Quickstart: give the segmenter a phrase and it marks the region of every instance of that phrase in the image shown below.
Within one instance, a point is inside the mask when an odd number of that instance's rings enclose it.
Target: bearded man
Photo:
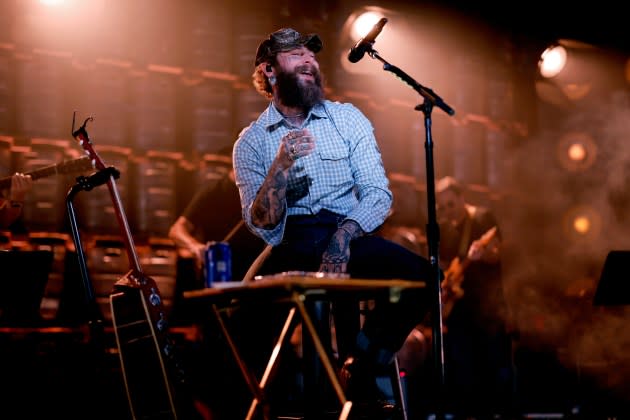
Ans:
[[[317,34],[304,35],[291,28],[283,28],[273,33],[258,46],[252,81],[258,92],[271,101],[260,117],[241,132],[234,146],[233,156],[236,184],[240,192],[243,219],[251,231],[273,248],[257,274],[272,274],[290,271],[335,273],[363,279],[394,279],[429,280],[432,268],[427,260],[399,245],[373,234],[384,222],[392,205],[392,195],[372,125],[360,110],[352,104],[325,100],[322,78],[316,55],[323,47]],[[375,382],[378,372],[390,365],[394,356],[412,330],[423,318],[429,306],[425,289],[405,295],[398,303],[380,302],[367,314],[359,331],[358,303],[332,302],[339,358],[349,398],[379,400]]]

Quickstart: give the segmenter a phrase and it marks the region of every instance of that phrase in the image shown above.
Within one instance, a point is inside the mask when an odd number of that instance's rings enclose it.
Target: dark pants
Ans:
[[[355,340],[353,330],[358,329],[359,315],[357,302],[333,302],[334,314],[340,360],[350,353],[363,352],[383,361],[397,351],[413,328],[422,321],[430,306],[429,297],[429,288],[405,294],[398,303],[392,304],[387,301],[377,302],[374,309],[366,314],[363,328]],[[333,234],[344,217],[324,210],[314,216],[294,216],[288,218],[282,243],[274,248],[258,274],[264,275],[292,271],[314,272],[319,270],[322,256]],[[429,281],[432,277],[432,268],[427,260],[397,244],[380,237],[367,235],[351,241],[351,250],[348,272],[351,278],[372,279],[399,279]]]

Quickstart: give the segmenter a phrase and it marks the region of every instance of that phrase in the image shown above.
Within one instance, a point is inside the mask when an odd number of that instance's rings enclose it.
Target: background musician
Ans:
[[[501,234],[496,218],[489,208],[467,204],[461,184],[453,177],[445,177],[436,182],[436,199],[438,220],[440,229],[440,262],[446,274],[442,284],[445,366],[448,400],[456,414],[471,413],[482,418],[490,418],[495,414],[505,414],[509,407],[512,385],[511,340],[506,330],[507,308],[503,289],[501,267]]]

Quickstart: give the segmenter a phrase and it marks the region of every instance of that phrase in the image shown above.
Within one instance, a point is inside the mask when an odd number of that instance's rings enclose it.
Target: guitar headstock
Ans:
[[[73,129],[72,135],[79,143],[89,158],[93,162],[93,166],[98,170],[101,170],[106,168],[105,164],[98,155],[94,149],[86,129],[86,125],[88,121],[92,121],[94,119],[92,117],[88,117],[80,127],[76,130]],[[73,128],[74,126],[74,115],[73,117]]]

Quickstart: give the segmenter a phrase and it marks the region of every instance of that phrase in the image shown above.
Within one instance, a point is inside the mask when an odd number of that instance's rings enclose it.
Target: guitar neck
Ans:
[[[110,179],[106,182],[111,195],[115,211],[126,247],[127,256],[132,269],[139,273],[142,271],[137,253],[136,252],[131,230],[123,208],[122,202],[114,177],[110,175]]]
[[[497,232],[497,228],[498,227],[494,226],[487,230],[479,239],[482,245],[483,249],[485,249],[495,236]],[[467,255],[461,262],[461,267],[464,272],[472,262]]]
[[[30,175],[33,180],[37,180],[37,179],[58,174],[57,164],[52,165],[26,173],[24,175]],[[5,189],[10,188],[12,176],[8,176],[10,177],[5,177],[0,179],[0,189]]]
[[[461,271],[466,271],[472,261],[467,257],[466,257],[460,262]]]
[[[36,169],[30,172],[25,173],[25,175],[29,175],[34,180],[54,175],[85,171],[94,169],[89,157],[85,156],[80,158],[70,160]],[[9,189],[11,186],[12,175],[7,177],[0,178],[0,189]]]
[[[110,172],[108,177],[107,184],[112,200],[117,219],[119,223],[131,269],[138,273],[142,271],[135,247],[133,239],[129,225],[115,180],[114,174]],[[95,166],[99,171],[108,171],[107,167],[94,150],[91,141],[85,128],[85,124],[72,134],[77,139]]]

